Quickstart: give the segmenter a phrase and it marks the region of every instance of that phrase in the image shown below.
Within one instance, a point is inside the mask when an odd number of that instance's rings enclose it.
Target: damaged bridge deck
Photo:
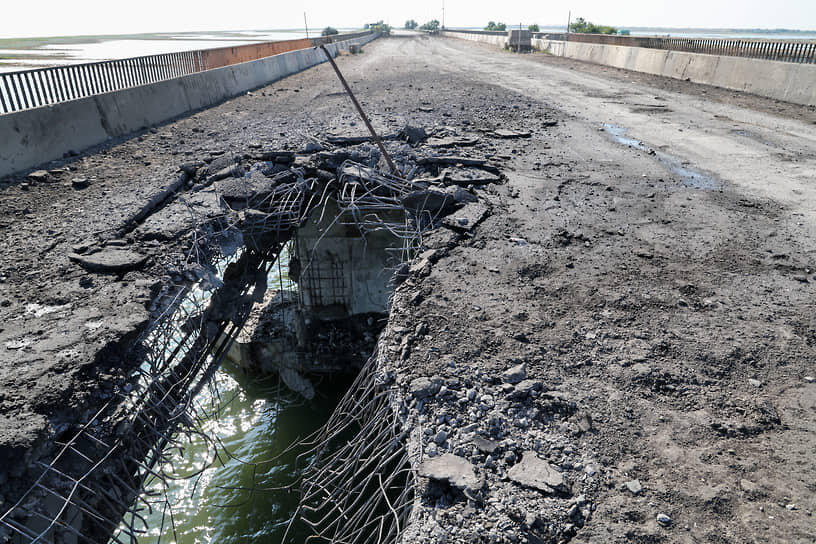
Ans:
[[[400,188],[400,203],[479,199],[464,212],[449,215],[437,231],[420,235],[413,263],[403,273],[365,390],[375,400],[359,413],[395,427],[416,496],[395,494],[411,508],[394,515],[405,541],[452,542],[495,541],[812,541],[816,434],[814,286],[816,135],[813,110],[734,93],[537,55],[515,56],[482,46],[441,39],[378,40],[363,54],[338,61],[377,129],[394,151],[403,150],[403,177],[445,189],[408,196],[416,187]],[[246,203],[273,195],[280,215],[300,209],[349,159],[359,164],[372,155],[365,141],[359,121],[325,64],[200,113],[56,165],[29,178],[4,180],[0,197],[0,515],[13,505],[73,432],[95,424],[94,414],[124,387],[144,355],[132,349],[161,308],[169,286],[197,278],[191,241],[207,221],[224,221],[251,234],[252,220],[269,221],[269,213]],[[414,148],[404,127],[423,127],[430,138]],[[713,186],[693,182],[696,175],[717,181]]]

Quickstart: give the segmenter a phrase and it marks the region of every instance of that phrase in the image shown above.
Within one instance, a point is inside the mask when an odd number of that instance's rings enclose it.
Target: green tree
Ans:
[[[439,21],[434,19],[424,24],[420,27],[421,30],[430,31],[434,31],[439,29],[440,25]]]
[[[330,26],[326,26],[321,33],[322,36],[327,36],[339,34],[338,30]]]
[[[574,23],[570,24],[570,31],[576,33],[610,34],[617,34],[617,28],[603,25],[596,25],[587,21],[583,18],[579,16]]]
[[[540,32],[540,28],[538,24],[532,24],[528,26],[528,30],[531,32]]]
[[[370,25],[370,29],[374,32],[390,33],[391,27],[382,20]]]
[[[505,31],[506,29],[506,24],[502,23],[503,22],[496,23],[493,21],[489,21],[488,25],[485,28],[485,30],[490,31]]]
[[[416,21],[412,19],[406,21],[404,29],[412,30],[416,29],[418,25]]]

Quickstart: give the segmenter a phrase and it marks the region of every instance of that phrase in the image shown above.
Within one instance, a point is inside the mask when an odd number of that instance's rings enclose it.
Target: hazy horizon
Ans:
[[[623,0],[613,3],[603,0],[553,0],[546,4],[525,0],[498,8],[492,3],[473,2],[466,0],[417,0],[409,4],[387,4],[372,0],[351,0],[342,4],[325,0],[311,0],[294,4],[273,5],[255,0],[233,0],[226,11],[222,2],[215,0],[182,1],[144,0],[137,4],[115,5],[99,0],[35,0],[27,3],[12,3],[4,8],[4,15],[0,20],[0,38],[9,38],[203,32],[245,32],[260,29],[279,31],[304,29],[304,11],[310,28],[318,31],[326,26],[352,28],[381,19],[395,27],[401,27],[407,19],[414,19],[421,24],[432,19],[443,21],[442,7],[444,2],[444,23],[449,27],[479,27],[491,20],[514,24],[536,24],[549,27],[565,26],[570,11],[573,19],[581,17],[596,23],[626,28],[740,30],[767,30],[816,31],[816,3],[812,0],[780,0],[771,5],[763,0],[687,0],[681,4],[673,0]]]
[[[305,27],[291,27],[289,28],[240,28],[189,30],[170,30],[158,32],[137,32],[78,34],[67,33],[52,35],[14,36],[12,37],[0,36],[0,43],[4,40],[27,39],[91,38],[135,36],[160,36],[164,37],[189,35],[194,36],[211,33],[214,35],[213,39],[220,40],[224,36],[214,36],[218,34],[226,35],[235,34],[234,39],[252,40],[248,33],[302,33],[306,31]],[[633,30],[678,31],[718,31],[772,33],[791,33],[816,34],[816,28],[810,29],[747,27],[691,27],[669,26],[620,26],[627,29]],[[485,25],[455,25],[447,24],[446,28],[457,29],[476,29],[481,28]],[[543,29],[549,29],[566,28],[566,24],[550,24],[535,22]],[[309,35],[317,36],[324,27],[316,28],[309,27]],[[356,27],[334,27],[348,32],[364,27],[361,25]],[[391,25],[401,30],[403,24]],[[506,22],[499,18],[494,18],[498,22]],[[238,38],[239,34],[244,34],[245,38]],[[507,23],[509,27],[513,23]]]

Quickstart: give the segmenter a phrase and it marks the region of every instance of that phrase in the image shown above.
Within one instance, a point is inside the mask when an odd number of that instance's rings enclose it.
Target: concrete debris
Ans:
[[[495,452],[499,447],[499,442],[478,436],[474,436],[471,440],[471,443],[480,451],[487,454],[491,454]]]
[[[426,377],[421,377],[413,380],[410,385],[410,391],[413,397],[419,400],[435,395],[440,389],[443,382],[442,378],[438,377],[434,377],[430,378]]]
[[[543,384],[539,381],[531,379],[524,379],[514,385],[515,386],[508,396],[512,399],[524,399],[529,397],[536,391],[540,391],[544,389]]]
[[[505,382],[511,384],[517,384],[521,382],[527,378],[527,370],[526,363],[522,363],[508,369],[503,373],[502,377]]]
[[[423,460],[419,467],[418,474],[422,477],[441,482],[445,482],[453,487],[464,491],[475,492],[479,490],[484,485],[484,480],[475,474],[473,465],[465,459],[450,453],[447,453],[440,456]]]
[[[418,165],[450,165],[473,166],[483,167],[487,165],[487,159],[479,159],[456,156],[432,156],[430,157],[422,157],[416,160]]]
[[[487,216],[488,210],[486,206],[479,202],[468,204],[455,213],[444,218],[442,222],[443,225],[454,230],[464,232],[471,230]]]
[[[350,146],[373,142],[373,138],[369,135],[365,136],[327,136],[326,141],[331,144],[338,146]],[[389,135],[384,135],[380,136],[382,141],[399,139],[397,134],[391,134]]]
[[[284,164],[290,164],[294,163],[296,156],[295,152],[291,151],[273,150],[266,150],[259,154],[252,155],[252,159]]]
[[[467,137],[449,136],[447,137],[437,137],[428,139],[425,143],[428,147],[437,148],[462,147],[467,147],[476,145],[479,141],[479,139],[475,137]]]
[[[531,133],[527,131],[520,131],[504,129],[495,129],[490,135],[503,139],[524,138],[531,138]]]
[[[49,179],[49,172],[45,170],[39,170],[32,172],[28,175],[28,179],[34,182],[47,182]]]
[[[453,196],[454,200],[458,203],[469,203],[478,202],[478,196],[471,192],[461,187],[457,186],[450,186],[445,188],[446,193]]]
[[[418,214],[424,211],[430,212],[434,216],[453,207],[457,201],[455,196],[443,190],[432,187],[428,189],[413,191],[407,194],[400,199],[404,206]]]
[[[533,488],[547,494],[551,494],[557,492],[568,493],[569,490],[562,474],[546,461],[539,459],[534,451],[525,451],[522,455],[521,461],[508,470],[508,477],[513,481],[523,486]]]
[[[399,134],[400,139],[405,141],[412,145],[417,145],[427,140],[428,136],[424,128],[410,125],[406,125]]]
[[[501,177],[495,174],[491,173],[479,168],[461,167],[445,168],[441,173],[444,180],[448,183],[462,186],[475,185],[486,185],[492,183],[500,183]]]
[[[84,189],[89,187],[90,183],[87,178],[74,178],[71,180],[72,188],[79,190]]]
[[[308,142],[304,148],[304,153],[308,154],[317,152],[324,151],[324,146],[318,142],[312,141]]]
[[[219,170],[207,178],[208,182],[212,182],[222,180],[231,177],[235,177],[237,178],[243,176],[244,172],[243,168],[239,165],[235,164],[224,168]]]
[[[664,513],[659,513],[656,518],[658,523],[663,526],[668,526],[672,524],[672,518]]]
[[[107,273],[121,273],[139,269],[144,266],[147,261],[147,257],[131,250],[125,250],[112,248],[103,250],[99,252],[88,255],[82,255],[75,253],[70,253],[68,256],[70,260],[77,263],[85,269],[92,272]]]
[[[315,395],[314,387],[310,381],[304,377],[296,370],[292,368],[285,367],[279,369],[279,374],[281,379],[288,388],[294,392],[299,394],[307,400],[312,400]]]

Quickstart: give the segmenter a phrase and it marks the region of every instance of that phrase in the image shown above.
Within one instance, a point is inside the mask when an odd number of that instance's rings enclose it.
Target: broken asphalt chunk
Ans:
[[[455,168],[447,168],[442,172],[443,178],[446,182],[460,186],[477,185],[486,185],[492,183],[499,183],[501,180],[500,176],[480,168],[460,167]]]
[[[460,147],[464,147],[476,145],[479,141],[479,139],[474,137],[442,137],[440,138],[430,138],[424,143],[429,147],[435,148]]]
[[[503,139],[526,138],[531,138],[531,133],[527,131],[519,131],[504,129],[495,129],[490,135]]]
[[[473,466],[468,460],[450,453],[437,457],[423,460],[419,467],[419,476],[442,482],[446,482],[455,488],[465,491],[478,491],[484,484],[484,480],[474,473]]]
[[[525,451],[522,455],[522,460],[508,470],[508,477],[513,481],[523,486],[536,489],[544,493],[549,494],[556,492],[569,493],[569,489],[566,484],[563,475],[547,462],[537,457],[535,451]]]
[[[458,211],[446,217],[442,221],[443,225],[453,230],[461,232],[470,231],[480,222],[485,218],[488,212],[488,208],[482,203],[476,202],[468,204]]]
[[[125,250],[112,248],[103,250],[99,252],[88,255],[80,255],[72,252],[68,256],[70,260],[77,263],[85,269],[92,272],[109,273],[121,273],[139,269],[146,263],[147,257],[131,250]]]
[[[413,397],[419,400],[425,398],[435,395],[440,390],[443,380],[439,377],[434,377],[430,378],[426,377],[421,377],[413,380],[410,385],[410,390]]]
[[[406,125],[399,134],[399,138],[407,142],[412,145],[417,145],[427,140],[428,136],[424,128],[410,125]]]

